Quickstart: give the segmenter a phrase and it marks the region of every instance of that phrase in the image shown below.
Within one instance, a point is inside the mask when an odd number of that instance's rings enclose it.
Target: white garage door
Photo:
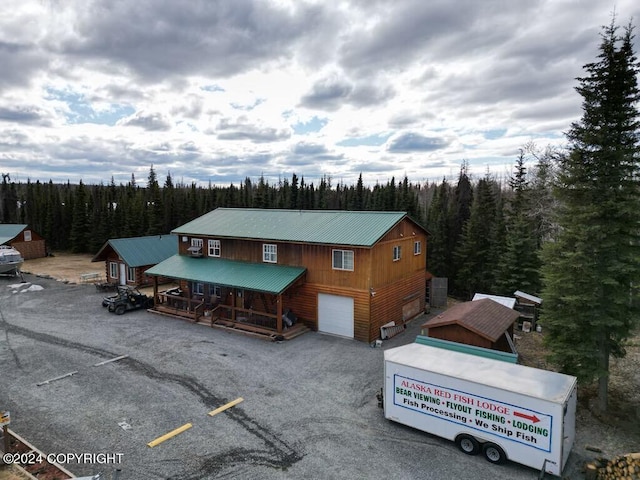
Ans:
[[[318,331],[350,338],[354,338],[354,302],[353,298],[349,297],[325,294],[320,293],[318,296]]]

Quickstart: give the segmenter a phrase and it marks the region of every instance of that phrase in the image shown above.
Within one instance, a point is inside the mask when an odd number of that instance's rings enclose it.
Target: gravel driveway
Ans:
[[[515,464],[494,467],[480,456],[472,457],[460,453],[452,443],[385,420],[374,396],[383,384],[383,350],[413,341],[423,318],[414,321],[408,330],[378,347],[312,332],[287,342],[269,342],[136,310],[117,317],[101,307],[102,295],[91,285],[73,285],[25,274],[25,280],[43,289],[31,289],[14,279],[0,278],[0,363],[2,370],[0,409],[11,410],[12,428],[47,453],[122,453],[120,464],[71,463],[64,466],[79,476],[122,469],[121,479],[141,480],[150,479],[195,480],[214,478],[308,479],[355,479],[378,478],[411,479],[537,479],[537,472]],[[191,428],[151,449],[146,443],[189,422]],[[582,478],[579,470],[584,459],[573,453],[565,473],[567,478]],[[206,413],[242,396],[243,402],[211,418]],[[78,372],[47,384],[38,383],[73,372]],[[124,355],[128,357],[98,366],[93,365]]]

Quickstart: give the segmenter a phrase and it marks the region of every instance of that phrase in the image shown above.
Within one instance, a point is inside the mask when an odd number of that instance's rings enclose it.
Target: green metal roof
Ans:
[[[294,242],[371,247],[387,232],[406,216],[406,212],[351,211],[304,210],[219,208],[173,230],[174,234],[195,235]]]
[[[154,235],[156,236],[135,237],[129,238],[111,239],[105,243],[98,253],[92,259],[93,262],[102,261],[106,259],[108,251],[108,247],[111,247],[129,267],[138,267],[148,265],[154,265],[170,257],[178,252],[178,238],[174,235]]]
[[[264,292],[268,293],[279,294],[286,290],[293,282],[303,275],[306,270],[304,267],[299,267],[247,262],[217,258],[196,258],[177,254],[150,268],[146,271],[146,275],[162,276],[218,285]]]
[[[29,226],[25,224],[0,224],[0,245],[5,244],[9,242],[19,235],[22,231]]]
[[[511,353],[470,345],[419,335],[416,338],[415,343],[463,353],[476,355],[481,357],[508,362],[513,364],[517,363],[518,357],[518,353]]]

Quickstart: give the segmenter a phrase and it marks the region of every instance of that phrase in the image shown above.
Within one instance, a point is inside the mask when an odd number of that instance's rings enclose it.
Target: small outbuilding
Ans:
[[[537,324],[539,310],[542,304],[542,299],[536,296],[518,290],[513,293],[517,301],[515,309],[520,312],[520,317],[519,322],[520,326],[523,330],[527,330],[531,328],[535,328]]]
[[[105,262],[106,277],[107,282],[121,285],[144,286],[152,284],[154,277],[147,276],[145,272],[150,268],[176,254],[178,250],[178,241],[176,236],[168,234],[151,236],[114,239],[108,240],[93,258],[91,262]]]
[[[46,242],[44,238],[34,231],[26,224],[0,224],[0,245],[8,245],[18,250],[25,260],[40,258],[47,256]]]
[[[497,302],[509,308],[514,309],[516,305],[516,298],[494,295],[490,294],[476,293],[472,299],[472,301],[482,300],[480,299],[488,298]]]
[[[513,338],[514,325],[519,317],[519,313],[513,309],[488,298],[481,299],[457,304],[429,320],[422,325],[422,335],[444,340],[511,353],[516,353]]]

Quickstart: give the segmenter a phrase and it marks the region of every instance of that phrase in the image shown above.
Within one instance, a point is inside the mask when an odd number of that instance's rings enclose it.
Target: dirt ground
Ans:
[[[83,283],[82,274],[97,273],[100,281],[105,281],[105,266],[104,262],[91,262],[93,255],[87,254],[71,254],[63,252],[54,252],[51,256],[42,258],[26,260],[22,267],[22,272],[46,277],[50,277],[62,281],[70,283]]]

